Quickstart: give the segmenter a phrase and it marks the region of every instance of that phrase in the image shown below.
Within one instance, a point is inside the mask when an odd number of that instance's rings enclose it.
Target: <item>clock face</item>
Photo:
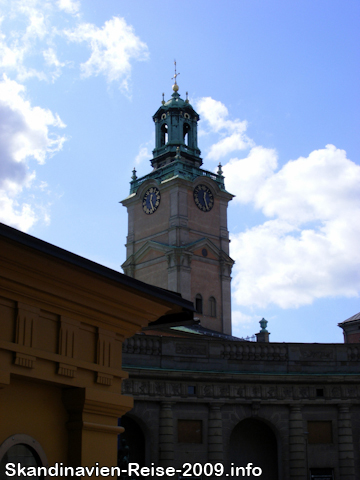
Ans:
[[[193,193],[194,195],[194,199],[195,203],[199,209],[205,212],[207,212],[211,210],[214,204],[214,199],[213,195],[211,191],[207,186],[201,184],[196,186]]]
[[[142,207],[144,212],[148,215],[149,215],[155,212],[159,206],[161,197],[160,195],[160,191],[155,187],[150,187],[145,193],[143,198]]]

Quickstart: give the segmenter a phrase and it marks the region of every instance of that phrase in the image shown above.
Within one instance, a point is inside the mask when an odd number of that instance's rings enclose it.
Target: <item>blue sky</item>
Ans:
[[[125,258],[127,213],[118,202],[127,196],[132,168],[136,167],[139,176],[149,173],[154,137],[152,117],[161,102],[163,91],[167,100],[172,92],[173,60],[177,60],[179,94],[189,93],[190,101],[201,116],[199,142],[206,170],[215,170],[219,161],[223,164],[226,188],[237,197],[229,205],[229,228],[231,236],[231,255],[236,262],[233,272],[233,333],[242,337],[259,331],[258,320],[267,318],[272,341],[342,342],[342,332],[336,324],[360,311],[359,298],[360,284],[359,97],[360,3],[353,0],[284,1],[226,0],[222,2],[143,0],[126,1],[24,0],[0,1],[0,68],[0,221],[118,271]]]

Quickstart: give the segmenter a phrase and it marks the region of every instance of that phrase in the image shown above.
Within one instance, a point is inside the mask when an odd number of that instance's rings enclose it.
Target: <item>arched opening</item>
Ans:
[[[278,463],[277,440],[275,435],[269,426],[257,419],[249,418],[240,422],[233,430],[230,437],[230,442],[229,455],[230,465],[246,467],[250,463],[255,467],[260,467],[262,471],[261,480],[278,480]],[[232,477],[239,479],[239,475]]]
[[[126,462],[138,463],[140,467],[145,466],[145,436],[139,424],[132,418],[124,414],[119,420],[120,426],[125,428],[125,432],[119,435],[118,444],[118,464],[122,469],[126,469]]]
[[[212,295],[209,299],[209,316],[214,317],[216,317],[216,300]]]
[[[166,124],[163,124],[161,127],[161,136],[160,143],[162,147],[168,143],[168,129]]]
[[[202,314],[203,312],[203,300],[201,295],[199,294],[197,294],[195,298],[195,306],[196,312]]]
[[[185,145],[189,146],[189,139],[190,125],[186,123],[184,123],[183,128],[183,141]]]
[[[0,478],[1,480],[9,478],[6,474],[6,465],[10,463],[15,465],[19,464],[23,467],[47,467],[48,465],[47,459],[43,449],[37,441],[31,437],[25,434],[15,434],[10,437],[1,444],[0,449]],[[39,480],[45,478],[42,471],[39,476],[33,476],[34,480]]]

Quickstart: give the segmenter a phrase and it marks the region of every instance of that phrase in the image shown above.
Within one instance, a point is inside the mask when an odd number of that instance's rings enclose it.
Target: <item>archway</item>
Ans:
[[[141,466],[145,466],[145,437],[143,432],[141,428],[137,422],[131,417],[126,415],[121,417],[120,421],[120,425],[125,428],[125,432],[119,435],[118,450],[118,459],[122,459],[125,454],[128,455],[128,461],[132,463],[137,463]]]
[[[278,461],[277,440],[275,435],[271,429],[263,422],[257,419],[249,418],[240,422],[233,430],[230,437],[229,460],[232,465],[246,467],[250,462],[255,467],[260,467],[262,471],[261,480],[278,480]]]

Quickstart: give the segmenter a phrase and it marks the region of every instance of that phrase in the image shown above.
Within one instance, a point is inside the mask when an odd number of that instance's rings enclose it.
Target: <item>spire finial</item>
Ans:
[[[161,102],[163,106],[165,104],[164,95],[164,93],[162,93],[162,102]]]
[[[189,103],[188,94],[188,92],[186,92],[186,98],[185,103]]]
[[[176,68],[176,60],[174,60],[175,72],[174,77],[171,78],[174,79],[173,91],[176,92],[180,89],[179,88],[177,84],[177,76],[181,73],[177,73]]]

